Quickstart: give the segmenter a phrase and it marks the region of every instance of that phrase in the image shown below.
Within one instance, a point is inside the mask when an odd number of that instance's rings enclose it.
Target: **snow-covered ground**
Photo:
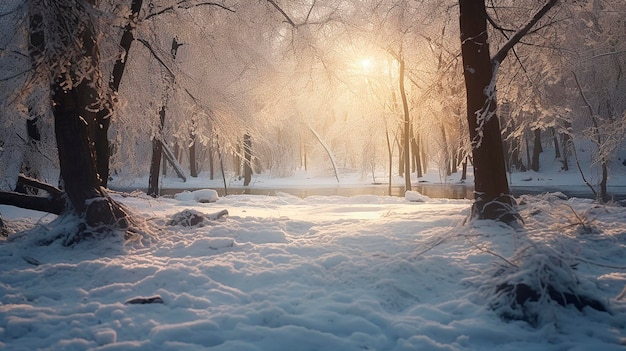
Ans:
[[[82,242],[73,247],[62,247],[60,240],[44,243],[72,221],[51,224],[55,216],[0,205],[0,211],[12,232],[22,232],[0,242],[0,348],[11,350],[476,350],[624,350],[626,339],[626,207],[598,205],[587,199],[565,199],[557,193],[518,198],[524,225],[516,229],[490,221],[467,222],[471,200],[430,199],[411,192],[405,197],[371,196],[310,196],[303,199],[283,193],[278,196],[234,195],[217,198],[208,190],[167,198],[154,199],[137,192],[131,195],[119,193],[112,194],[145,221],[144,231],[150,235],[139,241],[123,243],[123,239]],[[520,309],[498,289],[504,281],[537,286],[547,283],[602,302],[609,312],[601,312],[591,308],[562,307],[544,295]],[[229,214],[196,227],[166,224],[175,214],[187,209],[210,215],[225,209]],[[305,177],[291,180],[294,185],[314,185]],[[151,298],[154,303],[132,304],[136,298]]]

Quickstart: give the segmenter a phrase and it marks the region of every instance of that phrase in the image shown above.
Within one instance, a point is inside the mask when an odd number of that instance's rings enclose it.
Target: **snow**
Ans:
[[[193,200],[200,203],[209,202],[216,202],[219,197],[217,191],[210,189],[201,189],[193,191],[184,191],[180,193],[175,194],[174,198],[180,201],[186,201]]]
[[[211,190],[201,190],[156,199],[143,195],[112,192],[114,198],[133,210],[153,236],[125,244],[121,238],[87,241],[66,248],[57,240],[41,246],[42,239],[60,231],[72,221],[52,223],[56,216],[0,205],[0,211],[14,235],[0,243],[0,348],[11,350],[455,350],[622,350],[626,344],[626,208],[551,193],[518,197],[524,224],[516,228],[490,221],[466,221],[472,201],[430,198],[411,191],[404,197],[374,196],[310,196],[302,198],[279,192],[278,196],[248,195],[219,196]],[[500,318],[506,313],[523,313],[493,291],[503,280],[539,284],[545,278],[605,303],[610,313],[587,308],[563,307],[545,298],[530,304],[525,312],[536,319],[535,325],[521,320]],[[169,219],[186,210],[214,219],[200,226],[167,225]],[[128,303],[136,298],[156,298],[156,303]],[[293,184],[312,185],[313,181],[303,181],[292,179]],[[227,209],[225,217],[211,216]],[[558,175],[538,177],[556,179]]]

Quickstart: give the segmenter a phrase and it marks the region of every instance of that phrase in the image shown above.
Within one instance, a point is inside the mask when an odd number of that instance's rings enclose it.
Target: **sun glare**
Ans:
[[[358,63],[359,68],[364,72],[362,73],[368,74],[372,73],[374,66],[374,61],[371,57],[367,57],[359,60]]]

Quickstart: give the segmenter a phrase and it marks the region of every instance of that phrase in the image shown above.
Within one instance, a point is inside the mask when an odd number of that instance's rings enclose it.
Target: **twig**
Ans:
[[[169,12],[173,12],[177,9],[188,9],[193,7],[206,6],[215,6],[227,11],[232,12],[236,11],[223,5],[218,3],[212,2],[204,2],[193,4],[186,4],[187,1],[183,0],[174,5],[165,8],[159,11],[152,13],[148,14],[144,19],[146,20],[159,15]]]
[[[481,251],[495,256],[499,258],[511,266],[516,268],[520,268],[519,267],[503,256],[497,253],[479,246],[470,239],[468,235],[464,235],[465,239],[473,246],[477,249]]]

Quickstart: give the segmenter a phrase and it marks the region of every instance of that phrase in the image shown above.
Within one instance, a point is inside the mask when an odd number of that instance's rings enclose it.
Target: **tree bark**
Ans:
[[[472,145],[475,182],[475,199],[472,214],[478,218],[500,220],[506,222],[514,221],[517,216],[513,211],[513,202],[508,185],[499,122],[496,115],[495,76],[497,69],[508,53],[551,8],[556,4],[559,0],[548,0],[526,25],[513,35],[503,47],[490,59],[486,9],[484,0],[459,0],[461,43],[467,99],[467,117]]]
[[[97,38],[89,13],[89,3],[78,3],[66,1],[43,4],[35,3],[31,9],[30,38],[30,54],[34,63],[48,62],[53,69],[50,83],[51,101],[61,176],[64,185],[65,195],[61,196],[51,187],[43,190],[54,193],[51,198],[33,199],[13,198],[14,204],[30,208],[41,205],[40,209],[49,212],[61,214],[73,211],[82,218],[85,226],[79,226],[78,231],[68,235],[64,244],[70,245],[92,234],[103,226],[127,229],[130,218],[120,205],[110,198],[101,184],[96,165],[97,161],[91,137],[93,131],[97,128],[94,124],[106,109],[102,91]],[[76,37],[59,40],[62,46],[51,49],[46,47],[46,29],[41,26],[45,15],[55,24],[52,30],[63,30]],[[69,57],[67,64],[57,61]],[[49,207],[42,206],[47,199]],[[60,33],[47,32],[54,36]]]
[[[493,219],[507,221],[511,220],[512,201],[508,184],[502,144],[499,121],[496,115],[495,83],[494,70],[490,56],[488,40],[486,11],[484,1],[470,0],[459,0],[460,10],[460,27],[467,102],[467,117],[473,157],[475,189],[475,200],[472,215],[480,219]]]

